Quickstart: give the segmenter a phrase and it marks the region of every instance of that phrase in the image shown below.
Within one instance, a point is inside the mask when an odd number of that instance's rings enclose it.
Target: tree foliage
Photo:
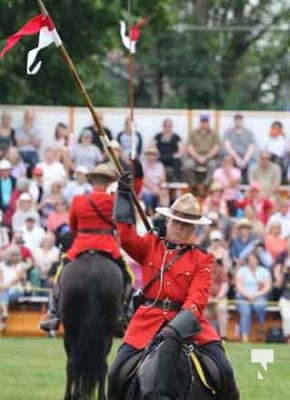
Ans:
[[[106,57],[114,49],[119,49],[121,56],[117,71],[126,72],[126,53],[122,46],[119,34],[119,20],[124,17],[130,25],[142,16],[148,17],[148,25],[143,28],[136,56],[136,104],[141,106],[242,109],[286,109],[290,96],[290,11],[289,0],[212,0],[85,0],[45,0],[46,4],[66,46],[95,104],[100,105],[124,106],[128,105],[126,73],[117,73]],[[0,65],[0,102],[18,104],[25,103],[52,104],[84,104],[58,52],[52,47],[44,50],[41,55],[43,62],[42,70],[35,76],[25,76],[26,52],[36,44],[37,37],[26,38],[4,58]],[[0,0],[1,9],[0,18],[0,45],[4,44],[4,38],[19,29],[27,20],[38,12],[36,0]]]
[[[111,105],[112,91],[105,81],[98,79],[102,63],[102,59],[112,45],[112,32],[115,28],[118,14],[116,5],[104,0],[52,0],[44,1],[66,47],[78,70],[83,81],[89,89],[95,104]],[[83,104],[83,103],[70,74],[59,53],[52,45],[41,52],[42,68],[36,76],[27,76],[25,71],[27,52],[37,44],[38,37],[36,36],[24,38],[11,52],[7,53],[0,65],[0,103],[20,104],[24,103],[53,105],[62,104]],[[40,13],[36,0],[25,0],[19,1],[1,0],[0,27],[0,38],[6,38],[20,28],[33,16]],[[4,39],[0,44],[4,43]]]

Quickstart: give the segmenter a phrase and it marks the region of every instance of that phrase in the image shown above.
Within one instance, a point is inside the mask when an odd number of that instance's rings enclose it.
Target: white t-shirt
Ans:
[[[23,227],[19,230],[22,232],[22,236],[26,247],[33,253],[39,248],[42,241],[45,235],[45,230],[41,227],[36,225],[32,230],[28,231],[25,225],[24,227]]]
[[[12,285],[12,282],[17,278],[19,273],[23,273],[24,271],[24,266],[21,262],[15,266],[11,266],[4,264],[6,263],[1,263],[0,265],[0,269],[2,273],[3,277],[2,281],[5,286],[7,285],[10,289],[14,289],[23,290],[23,287],[21,282],[16,283]]]
[[[48,163],[43,162],[37,165],[43,170],[43,182],[44,190],[48,193],[50,189],[53,182],[60,179],[65,181],[67,178],[67,173],[63,165],[59,162],[56,161],[51,164],[46,164]]]
[[[54,262],[55,262],[59,259],[59,255],[60,251],[57,247],[53,246],[50,250],[46,252],[40,247],[36,249],[33,253],[33,255],[35,262],[35,266],[39,268],[41,272],[41,277],[43,278],[47,278],[47,274],[48,270]]]
[[[280,135],[281,136],[275,137],[270,137],[267,142],[265,148],[268,152],[277,156],[281,158],[284,157],[286,150],[286,141],[285,137]]]

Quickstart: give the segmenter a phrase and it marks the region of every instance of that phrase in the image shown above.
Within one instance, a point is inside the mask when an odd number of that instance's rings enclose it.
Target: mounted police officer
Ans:
[[[108,164],[100,164],[95,167],[93,172],[88,174],[88,178],[92,182],[93,190],[90,194],[77,195],[73,199],[70,211],[70,218],[69,222],[71,233],[73,237],[73,243],[63,259],[64,265],[82,254],[89,251],[95,251],[113,259],[118,265],[122,271],[125,297],[130,290],[132,281],[130,273],[122,258],[119,246],[115,236],[115,225],[112,220],[112,216],[114,201],[114,194],[108,193],[108,188],[110,184],[116,180],[116,175]],[[60,322],[58,307],[59,301],[59,286],[56,284],[53,291],[52,305],[49,311],[46,319],[40,322],[40,328],[46,331],[50,331],[57,330]],[[121,325],[120,332],[115,332],[116,336],[121,336]]]
[[[121,390],[118,386],[118,375],[125,362],[146,347],[158,332],[164,337],[170,337],[174,336],[183,337],[188,325],[194,327],[190,340],[206,351],[218,366],[224,380],[224,391],[223,400],[239,400],[239,394],[235,381],[232,367],[226,356],[220,337],[207,319],[202,314],[209,300],[213,263],[213,256],[195,245],[195,226],[210,224],[210,220],[201,215],[198,203],[194,196],[188,193],[177,199],[170,208],[162,207],[155,210],[167,218],[167,229],[165,238],[159,238],[156,234],[149,233],[142,237],[137,234],[135,228],[135,218],[131,192],[132,182],[129,174],[125,173],[119,180],[116,196],[114,214],[121,243],[126,252],[142,266],[143,280],[145,287],[141,304],[131,319],[115,361],[109,373],[109,400],[123,400]],[[167,374],[170,369],[174,369],[176,362],[159,369],[158,376],[162,379],[162,374]],[[168,400],[172,399],[172,393],[164,393],[160,398]],[[153,283],[148,288],[148,283],[153,279]],[[159,277],[154,281],[154,275]]]

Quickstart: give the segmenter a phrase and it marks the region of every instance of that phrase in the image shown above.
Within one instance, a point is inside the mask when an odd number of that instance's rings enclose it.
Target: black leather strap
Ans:
[[[143,302],[142,301],[142,305],[145,305],[162,309],[164,311],[179,311],[181,308],[183,303],[178,301],[173,301],[167,298],[168,299],[160,300],[161,299],[156,300],[149,298],[145,298]]]
[[[94,228],[90,229],[89,228],[87,229],[78,229],[78,232],[80,233],[84,233],[97,234],[95,235],[102,234],[112,234],[114,233],[114,229],[92,229]]]
[[[188,245],[183,248],[179,250],[179,251],[169,262],[164,265],[163,269],[158,271],[142,289],[143,294],[145,294],[153,284],[154,283],[159,279],[162,273],[164,274],[165,272],[169,270],[176,261],[181,258],[183,254],[184,254],[191,249],[192,249],[192,245]]]
[[[99,209],[93,200],[90,194],[88,194],[87,197],[89,202],[91,206],[94,210],[98,216],[101,220],[115,228],[115,224],[109,219],[104,216]]]

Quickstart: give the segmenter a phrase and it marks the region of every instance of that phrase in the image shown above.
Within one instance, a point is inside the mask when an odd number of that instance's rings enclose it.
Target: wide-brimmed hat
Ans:
[[[88,179],[90,180],[95,178],[96,177],[103,177],[108,179],[108,180],[113,182],[113,181],[117,180],[117,178],[116,174],[111,166],[107,163],[103,163],[96,165],[93,171],[87,174]]]
[[[199,204],[196,198],[190,193],[186,193],[180,197],[169,207],[157,207],[156,210],[159,214],[163,215],[166,217],[190,224],[201,225],[207,225],[211,224],[211,220],[201,215]]]
[[[242,227],[252,228],[252,224],[250,220],[247,218],[240,218],[242,219],[238,220],[237,225],[237,227],[241,228]]]
[[[209,188],[209,192],[223,191],[221,190],[223,190],[223,186],[222,185],[219,181],[215,180],[211,183],[211,184]]]
[[[159,154],[159,152],[157,148],[153,146],[149,146],[145,151],[144,153],[146,154],[157,155]]]

